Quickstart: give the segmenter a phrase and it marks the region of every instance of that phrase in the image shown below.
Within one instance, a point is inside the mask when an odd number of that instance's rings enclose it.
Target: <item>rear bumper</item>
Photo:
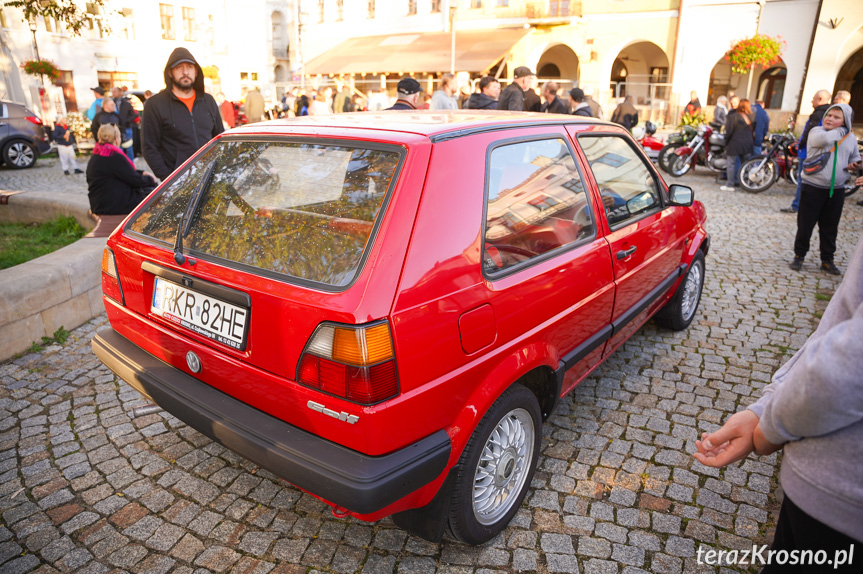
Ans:
[[[450,455],[450,439],[446,432],[441,430],[409,446],[383,456],[369,456],[346,448],[291,425],[243,403],[154,357],[109,327],[102,327],[91,342],[94,352],[118,376],[182,421],[221,444],[297,486],[330,502],[358,514],[370,514],[378,511],[438,478],[445,468]]]

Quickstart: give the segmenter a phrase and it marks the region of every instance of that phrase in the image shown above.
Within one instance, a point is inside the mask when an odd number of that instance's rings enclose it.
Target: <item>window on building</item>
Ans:
[[[496,6],[499,7],[508,7],[509,5],[509,0],[496,0]]]
[[[476,9],[482,8],[482,0],[471,0],[470,7]]]
[[[318,23],[323,23],[325,20],[325,0],[318,0],[317,9],[318,7]]]
[[[407,3],[407,15],[415,15],[417,12],[417,5],[416,0],[408,0]]]
[[[343,21],[344,17],[344,0],[337,0],[336,3],[337,10],[336,15],[336,20],[339,21]]]
[[[483,251],[483,268],[488,274],[498,272],[566,246],[595,237],[595,219],[571,150],[563,139],[555,138],[504,145],[494,148],[490,153],[486,220]]]
[[[256,82],[258,81],[258,73],[253,72],[250,74],[251,80],[251,81]]]
[[[73,76],[72,71],[66,70],[59,70],[59,75],[57,79],[53,81],[54,85],[61,87],[65,103],[67,113],[77,112],[78,110],[76,95],[73,80]]]
[[[165,40],[175,40],[174,21],[173,5],[159,3],[161,26],[161,37]]]
[[[126,88],[132,90],[138,89],[138,76],[137,72],[123,72],[97,71],[98,85],[104,88],[107,94],[114,87]]]
[[[368,12],[368,18],[370,19],[374,19],[375,17],[375,0],[368,0],[367,8]]]
[[[5,12],[0,6],[0,27],[5,28],[7,27],[7,24]]]
[[[441,11],[441,0],[431,0],[431,12],[433,13],[437,13]]]
[[[184,41],[197,41],[196,34],[195,9],[190,7],[182,7]]]
[[[765,102],[765,108],[772,109],[780,109],[782,105],[782,101],[784,94],[784,89],[787,75],[785,67],[775,67],[769,69],[761,74],[757,95],[757,99]]]
[[[651,86],[651,92],[650,96],[651,100],[655,99],[662,100],[667,100],[669,95],[669,86],[663,85],[668,83],[668,67],[652,67],[650,70],[650,75],[649,82]]]
[[[243,81],[248,81],[249,77],[249,76],[248,72],[240,72],[240,80]]]
[[[214,18],[213,14],[208,14],[207,20],[208,20],[207,28],[206,33],[207,43],[211,48],[215,46],[215,31]]]

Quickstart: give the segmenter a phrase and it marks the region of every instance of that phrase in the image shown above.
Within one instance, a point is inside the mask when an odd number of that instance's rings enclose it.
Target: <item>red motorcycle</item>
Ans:
[[[712,172],[719,173],[726,171],[725,138],[708,125],[702,125],[697,128],[696,136],[686,145],[672,151],[677,156],[670,160],[668,172],[675,177],[680,177],[689,171],[696,163],[707,166]]]
[[[639,126],[633,128],[632,133],[637,142],[641,145],[646,155],[655,163],[658,159],[659,153],[666,146],[661,138],[654,137],[657,128],[652,122],[647,121],[643,127]]]
[[[739,177],[741,187],[751,193],[759,193],[768,189],[781,177],[793,184],[797,185],[797,151],[796,138],[789,127],[788,132],[770,135],[769,140],[770,146],[764,155],[752,158],[743,163],[740,170]]]

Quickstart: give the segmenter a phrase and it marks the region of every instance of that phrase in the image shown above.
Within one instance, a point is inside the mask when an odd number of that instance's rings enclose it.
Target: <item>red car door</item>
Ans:
[[[613,334],[605,354],[612,352],[638,329],[664,300],[664,296],[684,272],[681,263],[685,237],[678,231],[677,210],[666,206],[665,192],[658,177],[643,154],[637,151],[629,137],[623,134],[581,131],[575,138],[587,161],[604,209],[608,234],[606,238],[610,247],[615,279],[616,291],[612,322]]]

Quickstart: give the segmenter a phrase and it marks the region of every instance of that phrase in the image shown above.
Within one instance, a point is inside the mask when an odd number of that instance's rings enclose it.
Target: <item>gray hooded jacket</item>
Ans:
[[[749,408],[759,416],[761,428],[768,441],[784,445],[780,479],[785,494],[807,514],[856,540],[863,542],[863,414],[863,237],[861,237],[843,280],[830,302],[817,329],[794,356],[776,372],[760,399]]]
[[[834,108],[840,109],[843,113],[846,127],[827,130],[822,126],[813,127],[808,135],[806,147],[806,161],[811,161],[825,153],[831,152],[833,145],[842,139],[846,134],[850,134],[841,144],[837,150],[835,157],[830,159],[825,167],[819,172],[813,175],[801,174],[803,183],[820,188],[829,189],[833,175],[833,162],[836,161],[835,180],[835,187],[842,187],[851,175],[845,169],[849,164],[861,160],[856,138],[852,132],[852,108],[846,104],[833,104],[825,112],[825,116]]]

